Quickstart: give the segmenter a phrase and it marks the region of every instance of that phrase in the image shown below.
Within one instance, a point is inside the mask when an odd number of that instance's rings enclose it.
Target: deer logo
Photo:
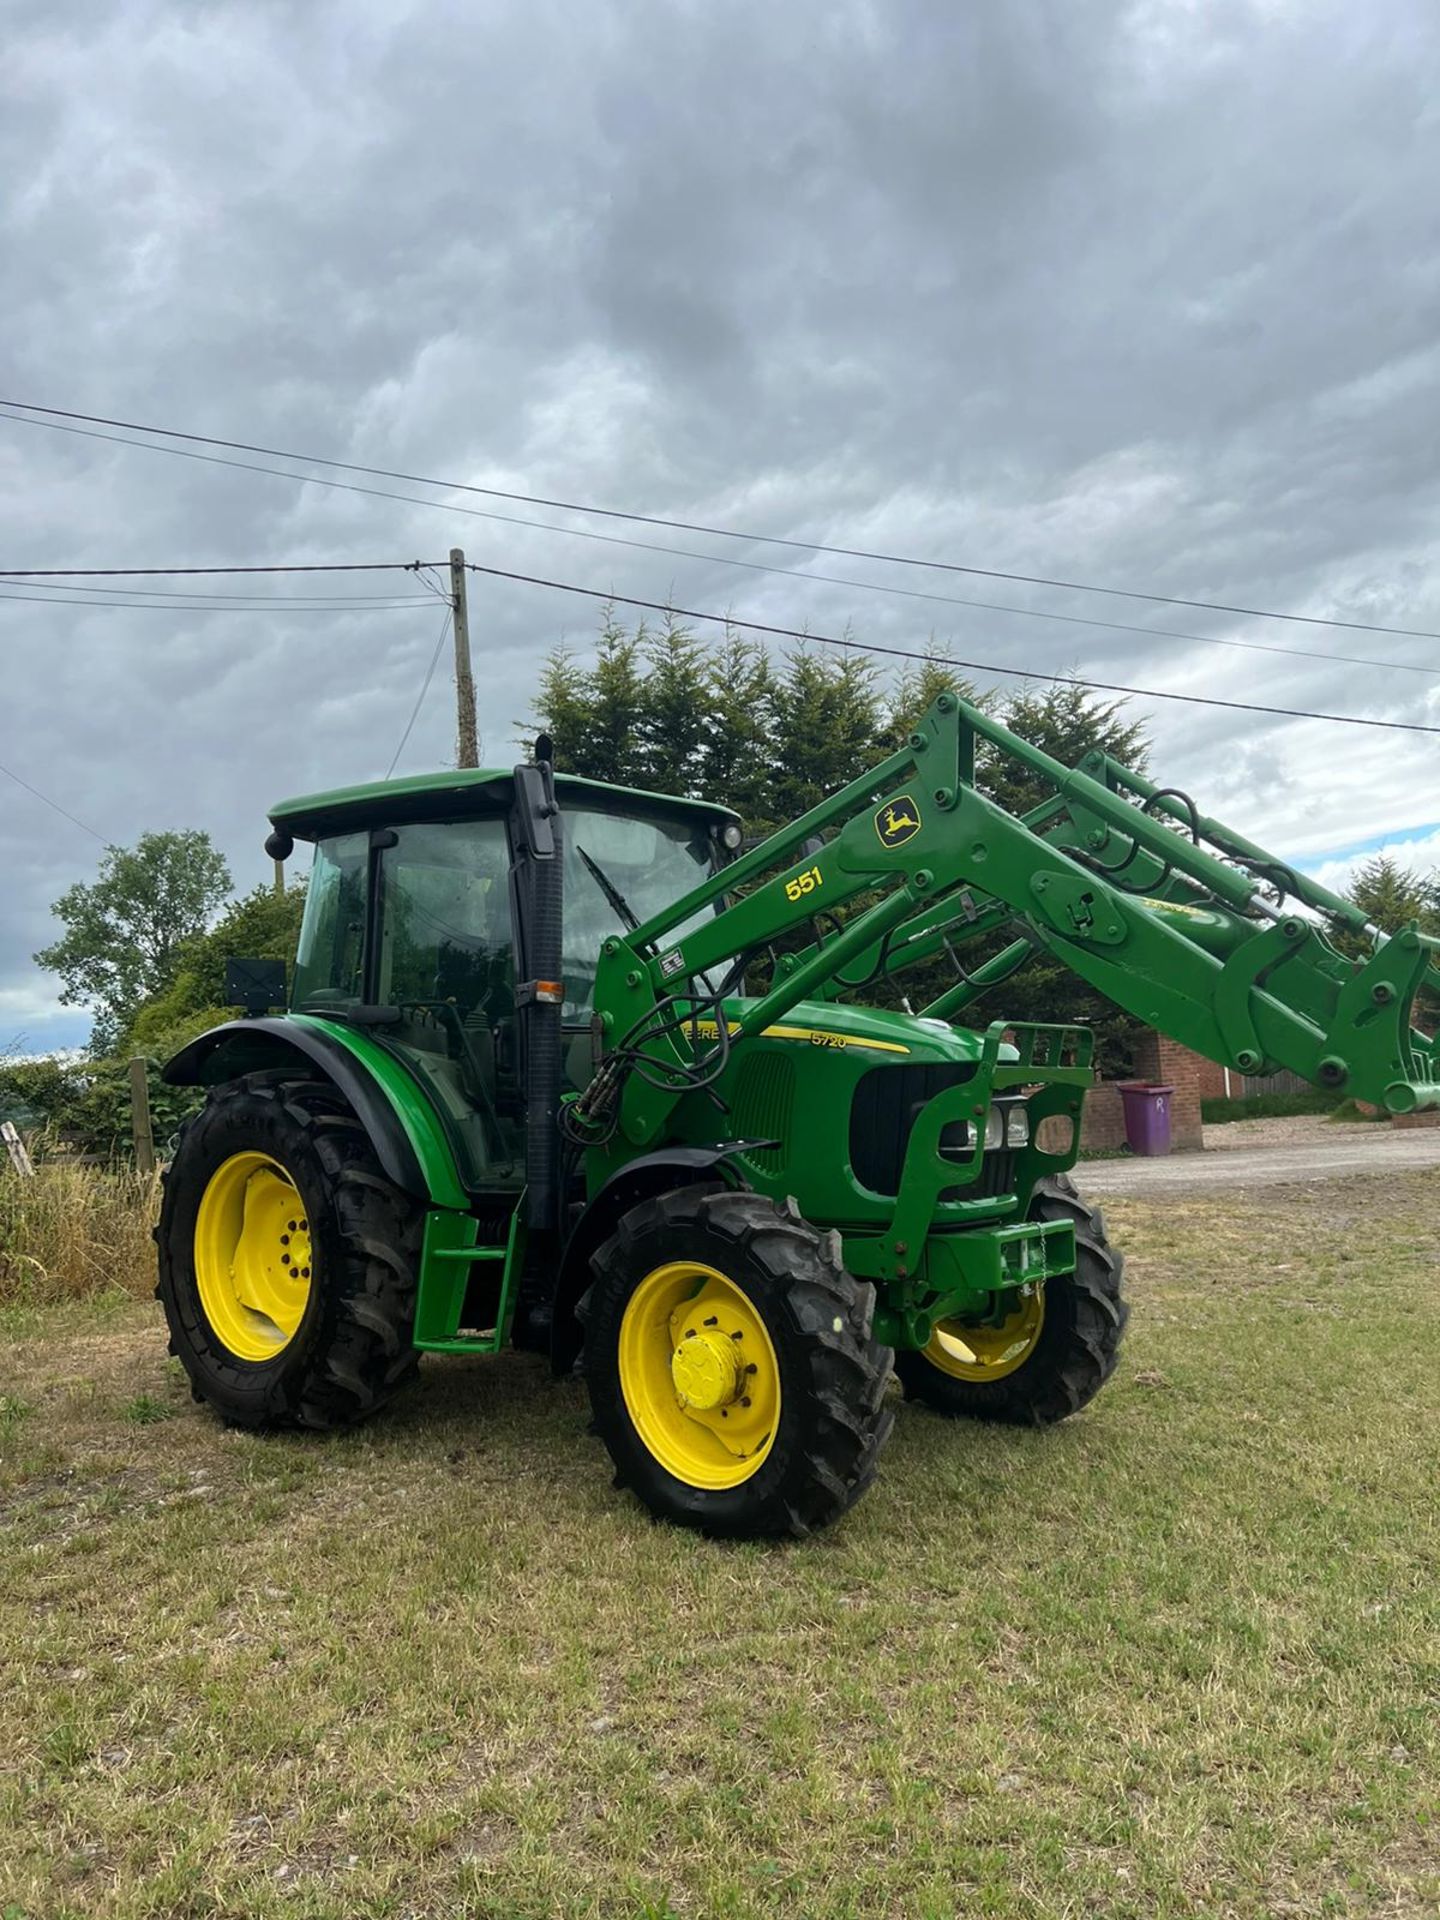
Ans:
[[[922,821],[919,807],[914,798],[906,794],[880,808],[873,818],[879,839],[887,849],[901,846],[921,830]]]

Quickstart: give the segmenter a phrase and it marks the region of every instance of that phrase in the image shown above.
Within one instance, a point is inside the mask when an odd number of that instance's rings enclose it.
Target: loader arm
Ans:
[[[1434,1042],[1411,1027],[1411,1007],[1428,972],[1434,985],[1440,942],[1412,927],[1387,940],[1351,905],[1197,809],[1178,790],[1159,788],[1101,753],[1071,769],[1042,752],[957,695],[941,694],[903,748],[635,930],[604,942],[595,990],[608,1059],[579,1104],[578,1121],[613,1125],[635,1146],[662,1136],[674,1104],[701,1081],[714,1049],[762,1032],[803,999],[834,995],[1009,925],[1017,937],[926,1011],[950,1016],[1036,948],[1044,949],[1126,1011],[1198,1052],[1249,1075],[1289,1069],[1317,1085],[1400,1113],[1440,1105]],[[765,995],[734,1003],[714,1041],[698,1021],[732,990],[747,957],[853,903],[855,910],[807,948],[782,960]],[[1023,818],[1007,811],[974,785],[978,742],[1050,784],[1053,795]],[[1357,960],[1331,943],[1329,928],[1360,938],[1371,950]]]

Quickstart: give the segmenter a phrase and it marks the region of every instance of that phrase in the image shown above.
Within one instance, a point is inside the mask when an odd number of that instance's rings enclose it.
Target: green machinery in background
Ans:
[[[380,783],[288,802],[273,811],[272,853],[314,842],[314,865],[287,1014],[258,1013],[205,1034],[168,1064],[167,1080],[211,1089],[168,1171],[159,1239],[161,1301],[196,1394],[239,1425],[348,1426],[378,1408],[412,1376],[420,1352],[546,1351],[559,1372],[580,1365],[615,1472],[657,1514],[722,1535],[802,1533],[843,1513],[870,1481],[892,1418],[890,1380],[942,1414],[1049,1424],[1084,1406],[1112,1372],[1125,1322],[1120,1256],[1069,1180],[1090,1071],[1091,1036],[1074,1027],[956,1020],[1040,950],[1147,1023],[1247,1075],[1284,1069],[1399,1113],[1440,1104],[1434,1045],[1410,1020],[1438,943],[1413,928],[1386,940],[1351,905],[1102,753],[1066,768],[955,695],[942,694],[901,751],[750,851],[727,809],[553,775],[544,741],[533,765]],[[955,978],[919,1015],[858,1004],[867,987],[939,958]],[[1050,796],[1022,819],[976,785],[977,749],[1038,775]]]

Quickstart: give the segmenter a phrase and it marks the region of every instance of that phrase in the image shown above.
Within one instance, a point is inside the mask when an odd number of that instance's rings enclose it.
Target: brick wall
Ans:
[[[1081,1150],[1090,1152],[1113,1151],[1124,1146],[1126,1141],[1122,1102],[1116,1082],[1098,1082],[1086,1095],[1083,1109]]]
[[[1171,1114],[1172,1149],[1178,1151],[1200,1150],[1203,1146],[1203,1130],[1200,1111],[1202,1076],[1211,1064],[1178,1043],[1149,1030],[1138,1037],[1134,1049],[1135,1070],[1132,1078],[1172,1087]],[[1082,1152],[1110,1151],[1125,1145],[1123,1105],[1117,1082],[1098,1082],[1086,1097],[1082,1123]]]
[[[1225,1070],[1220,1064],[1200,1056],[1196,1056],[1199,1062],[1199,1093],[1202,1100],[1239,1096],[1243,1090],[1240,1076],[1232,1072],[1230,1076],[1230,1087],[1227,1094]]]

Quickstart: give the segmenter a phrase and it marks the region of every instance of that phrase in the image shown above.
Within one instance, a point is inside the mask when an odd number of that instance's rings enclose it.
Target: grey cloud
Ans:
[[[1440,629],[1435,544],[1439,279],[1435,13],[1419,0],[1321,4],[869,4],[568,6],[10,5],[0,99],[3,390],[62,404],[502,486],[1036,572]],[[1279,704],[1434,719],[1424,678],[1070,628],[736,571],[723,564],[644,554],[0,424],[1,566],[439,557],[457,541],[478,559],[593,585],[913,646],[932,631],[971,658]],[[345,615],[124,613],[0,603],[0,759],[122,842],[149,826],[198,823],[216,832],[246,883],[260,877],[264,804],[286,792],[384,770],[435,640],[434,610]],[[1430,819],[1432,743],[1156,704],[1153,724],[1166,772],[1279,844],[1323,848]],[[91,868],[95,845],[15,789],[0,814],[0,1041],[59,889]],[[589,603],[477,582],[477,663],[490,754],[503,758],[548,644],[594,631]],[[939,592],[1432,664],[1440,643],[1330,633],[940,577]],[[451,723],[437,683],[404,764],[443,760]],[[885,577],[877,566],[822,562],[817,571]]]

